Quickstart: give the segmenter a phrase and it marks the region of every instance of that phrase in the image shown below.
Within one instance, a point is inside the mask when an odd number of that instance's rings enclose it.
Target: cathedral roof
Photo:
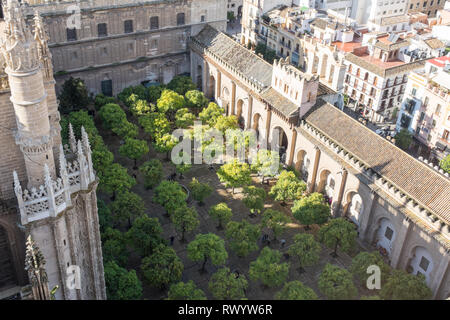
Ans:
[[[203,47],[207,49],[235,68],[249,79],[252,78],[257,80],[267,87],[270,86],[272,77],[272,66],[264,60],[225,34],[208,25],[207,25],[193,38],[203,45]]]
[[[274,108],[281,112],[282,114],[288,118],[296,111],[298,110],[299,106],[295,104],[281,94],[277,92],[274,88],[270,87],[269,89],[264,91],[261,95],[262,98]]]
[[[401,191],[438,216],[447,223],[450,223],[450,180],[427,165],[417,160],[368,128],[328,103],[320,99],[314,107],[305,115],[304,120],[348,152],[356,157],[367,166],[397,187]]]

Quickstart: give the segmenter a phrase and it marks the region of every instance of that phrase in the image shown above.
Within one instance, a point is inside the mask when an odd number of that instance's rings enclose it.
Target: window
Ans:
[[[439,103],[436,107],[435,112],[436,115],[440,115],[441,106]]]
[[[419,264],[420,268],[426,272],[429,266],[430,262],[429,260],[424,257],[423,256]]]
[[[97,25],[98,33],[98,37],[103,37],[107,36],[107,24],[105,23],[101,23]]]
[[[103,80],[101,83],[101,89],[103,94],[107,96],[112,96],[112,80]]]
[[[388,240],[392,240],[393,235],[393,231],[390,227],[386,227],[385,234],[385,236]]]
[[[150,18],[150,30],[160,29],[159,28],[159,18],[158,16],[154,16]]]
[[[201,22],[205,22],[205,15],[201,15]]]
[[[76,41],[77,39],[77,37],[76,28],[71,28],[73,29],[68,28],[66,29],[67,41]]]
[[[442,137],[444,140],[448,140],[450,132],[448,130],[444,130]]]
[[[178,13],[177,16],[177,25],[184,25],[185,23],[185,14],[183,13]]]
[[[373,85],[376,86],[377,84],[378,78],[376,77],[374,77]]]
[[[352,71],[352,66],[350,63],[348,70],[349,73],[353,72]]]
[[[151,44],[151,49],[157,49],[158,47],[158,39],[152,39]]]
[[[133,21],[131,20],[127,20],[125,21],[124,22],[124,33],[132,33],[133,31]]]

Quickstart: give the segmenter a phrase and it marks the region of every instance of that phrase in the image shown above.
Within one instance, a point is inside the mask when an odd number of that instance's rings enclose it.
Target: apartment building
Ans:
[[[417,70],[409,75],[405,94],[397,120],[396,130],[407,129],[413,134],[415,139],[422,145],[428,148],[430,152],[430,159],[436,162],[440,160],[450,153],[450,57],[445,56],[428,60],[423,70]]]
[[[445,2],[445,0],[409,0],[408,7],[408,12],[420,12],[424,13],[428,15],[428,17],[436,17],[437,14],[439,10],[444,8]]]

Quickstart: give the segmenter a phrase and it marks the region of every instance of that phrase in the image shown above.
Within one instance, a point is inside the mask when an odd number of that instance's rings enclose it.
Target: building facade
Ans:
[[[420,273],[424,274],[435,298],[444,299],[450,296],[450,248],[449,211],[450,183],[449,178],[428,165],[411,157],[338,109],[322,100],[316,91],[319,78],[294,70],[284,59],[275,62],[272,66],[220,32],[210,27],[206,27],[196,36],[191,38],[191,75],[202,83],[202,88],[231,114],[242,117],[246,128],[256,130],[261,143],[280,146],[285,152],[286,164],[295,166],[302,173],[310,192],[315,191],[326,193],[330,197],[333,215],[346,217],[355,223],[358,230],[360,242],[369,248],[382,250],[391,266],[407,270],[415,274]]]
[[[408,129],[421,144],[429,148],[431,152],[431,156],[429,160],[439,161],[450,153],[450,57],[443,57],[432,59],[428,61],[424,70],[413,72],[409,75],[406,91],[398,117],[397,122],[397,131],[404,129]]]
[[[53,58],[54,71],[58,89],[69,77],[78,77],[84,80],[88,89],[94,94],[101,93],[114,96],[126,87],[144,82],[168,83],[175,75],[189,72],[189,57],[186,44],[188,37],[196,34],[207,22],[221,30],[226,29],[226,2],[217,0],[174,0],[138,2],[127,0],[110,1],[106,0],[94,1],[82,0],[75,7],[73,2],[29,0],[25,8],[26,15],[30,16],[37,10],[42,15],[49,34],[49,45]]]
[[[408,12],[421,12],[427,14],[429,18],[436,17],[437,13],[440,9],[443,9],[446,1],[444,0],[409,0],[408,3]]]
[[[56,96],[51,55],[43,22],[38,13],[33,19],[33,32],[26,22],[23,7],[17,0],[8,0],[4,9],[3,34],[1,38],[1,61],[5,68],[1,71],[0,108],[0,179],[2,183],[0,193],[0,251],[1,255],[0,294],[3,298],[18,293],[28,281],[24,268],[25,256],[25,238],[31,236],[45,258],[49,291],[58,286],[55,295],[55,299],[106,299],[101,246],[97,209],[96,188],[98,183],[92,165],[91,152],[87,134],[83,131],[77,142],[72,130],[70,136],[70,147],[63,148],[61,142],[58,106]],[[74,285],[66,280],[72,272],[77,280]]]

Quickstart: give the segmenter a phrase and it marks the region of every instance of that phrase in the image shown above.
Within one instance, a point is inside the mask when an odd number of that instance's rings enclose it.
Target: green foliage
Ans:
[[[169,157],[169,153],[178,143],[179,142],[177,138],[170,134],[164,134],[164,135],[160,137],[156,136],[156,140],[153,144],[154,149],[158,152],[161,153],[166,153],[166,159],[170,158]]]
[[[275,300],[317,300],[318,298],[314,290],[309,287],[305,286],[302,282],[295,280],[297,281],[292,281],[285,284],[282,290],[275,294]]]
[[[88,92],[85,83],[82,79],[70,77],[69,79],[65,81],[62,87],[61,93],[58,98],[59,100],[59,110],[64,114],[86,108],[90,102]]]
[[[276,52],[268,47],[263,43],[259,42],[261,43],[258,43],[255,49],[255,51],[257,54],[261,54],[263,55],[263,59],[267,61],[268,63],[273,64],[274,59],[277,57]]]
[[[92,158],[93,166],[97,173],[97,174],[101,175],[101,171],[102,172],[114,162],[114,157],[113,153],[109,151],[107,147],[103,142],[102,137],[98,136],[102,141],[102,143],[98,145],[99,146],[93,149],[92,150]]]
[[[98,111],[103,105],[116,102],[116,100],[114,97],[104,96],[106,95],[99,93],[101,94],[96,95],[95,98],[94,103],[95,105],[95,109]]]
[[[119,153],[123,156],[127,157],[134,160],[134,166],[136,167],[136,161],[149,152],[149,148],[146,141],[145,140],[141,140],[129,138],[128,137],[125,141],[125,142],[126,143],[119,147]]]
[[[139,117],[138,120],[139,124],[143,127],[144,131],[149,134],[155,139],[164,135],[170,132],[171,126],[169,121],[163,113],[155,112]]]
[[[186,128],[194,124],[195,116],[194,114],[190,113],[188,108],[182,108],[178,110],[177,109],[175,116],[175,123],[176,127],[181,128]]]
[[[113,220],[112,216],[111,211],[104,201],[98,198],[97,199],[98,217],[99,221],[100,231],[102,233],[109,227],[113,227]]]
[[[174,226],[177,231],[182,233],[181,241],[185,241],[185,233],[193,231],[198,228],[200,223],[198,214],[194,207],[188,207],[185,203],[183,206],[176,208],[170,216],[172,222]]]
[[[251,168],[253,172],[257,172],[262,178],[262,183],[264,183],[264,177],[272,177],[279,173],[280,167],[280,158],[278,152],[272,151],[265,149],[260,149],[257,153],[256,159],[252,162]]]
[[[171,90],[170,90],[165,89],[162,93],[160,97],[157,101],[157,107],[158,111],[165,114],[168,113],[174,113],[185,105],[185,101],[183,96]]]
[[[151,86],[147,88],[147,97],[148,101],[153,102],[151,103],[156,103],[157,101],[160,97],[162,93],[162,92],[165,88],[165,86],[163,85],[157,85],[155,86]]]
[[[187,91],[194,90],[196,89],[196,85],[192,82],[191,78],[187,76],[176,76],[167,84],[167,88],[174,91],[180,95],[185,95]]]
[[[335,265],[327,264],[319,277],[318,285],[319,289],[328,299],[333,300],[346,300],[355,299],[357,295],[357,289],[353,283],[351,274],[345,269],[339,267]]]
[[[161,244],[153,250],[153,252],[150,256],[146,257],[142,260],[141,269],[146,282],[153,287],[162,288],[181,279],[184,267],[182,261],[177,255],[174,249],[165,245]]]
[[[197,288],[195,284],[191,279],[187,283],[181,282],[171,285],[168,294],[167,300],[206,300],[206,296],[202,290]]]
[[[367,273],[368,266],[374,265],[378,266],[381,271],[381,280],[383,284],[388,277],[391,271],[389,266],[384,262],[383,258],[379,252],[375,251],[376,252],[361,252],[356,256],[352,260],[349,270],[353,275],[355,277],[360,281],[363,286],[366,286],[367,280],[371,274]]]
[[[207,260],[210,259],[213,265],[224,265],[228,257],[228,254],[225,248],[225,241],[215,234],[211,233],[206,234],[198,234],[193,241],[190,242],[187,247],[187,255],[190,260],[195,261],[203,261],[202,270],[204,271]]]
[[[152,160],[146,162],[139,167],[139,171],[144,175],[144,185],[147,189],[152,188],[157,185],[159,184],[163,177],[163,167],[161,161],[157,159],[150,159]]]
[[[227,188],[231,187],[234,194],[234,188],[245,186],[251,184],[251,175],[250,177],[251,172],[248,164],[239,162],[237,160],[233,160],[233,161],[225,164],[221,166],[217,172],[218,177],[221,182],[224,183]]]
[[[210,102],[207,107],[202,110],[199,114],[199,117],[202,122],[207,124],[212,127],[214,127],[216,123],[218,118],[226,111],[215,103],[214,102]]]
[[[245,299],[245,291],[248,285],[247,281],[244,275],[237,277],[235,273],[231,273],[229,268],[225,267],[220,269],[215,273],[212,276],[209,282],[209,290],[215,299],[222,300],[240,300]]]
[[[173,213],[176,208],[183,207],[186,203],[186,198],[187,196],[185,192],[182,188],[177,182],[173,181],[162,181],[155,189],[153,199],[154,202],[159,204],[163,206],[169,214]]]
[[[230,240],[229,244],[231,249],[235,252],[238,257],[246,257],[250,253],[254,251],[258,250],[258,246],[257,241],[260,235],[260,230],[259,226],[251,224],[245,220],[240,221],[242,222],[231,221],[227,223],[226,230],[226,237]]]
[[[385,284],[381,288],[380,295],[382,299],[387,300],[427,300],[432,298],[432,292],[426,284],[425,277],[422,275],[417,275],[409,274],[402,270],[394,270],[391,276],[387,280]]]
[[[360,300],[381,300],[380,296],[376,295],[372,295],[368,296],[361,296]]]
[[[354,246],[356,241],[357,233],[354,225],[350,222],[343,218],[337,218],[333,219],[319,229],[319,241],[325,244],[327,247],[332,248],[334,247],[334,253],[336,256],[338,245],[343,251],[347,252],[351,250]]]
[[[444,170],[444,172],[446,172],[450,174],[450,154],[448,155],[440,161],[440,168]]]
[[[212,193],[213,189],[206,183],[201,183],[195,178],[193,178],[189,185],[189,188],[191,192],[193,199],[197,201],[201,204],[203,204],[204,199],[210,195]]]
[[[131,86],[126,88],[122,90],[122,92],[117,95],[118,99],[129,106],[128,104],[130,96],[135,95],[137,99],[146,99],[147,97],[147,89],[142,85],[139,85],[135,86]]]
[[[141,298],[142,294],[142,286],[136,274],[135,270],[128,271],[125,269],[120,267],[113,261],[109,261],[104,265],[104,270],[106,289],[107,296],[108,300],[136,300]]]
[[[281,263],[281,259],[282,253],[276,250],[273,250],[268,247],[264,247],[256,261],[250,263],[250,267],[249,272],[250,279],[254,281],[259,280],[265,285],[271,287],[275,287],[280,285],[284,283],[287,279],[289,272],[289,263]]]
[[[116,191],[121,191],[129,189],[136,184],[136,180],[129,175],[126,168],[117,163],[114,163],[109,166],[99,175],[100,181],[99,189],[105,192],[110,195],[115,195]]]
[[[136,218],[132,225],[132,227],[127,231],[126,236],[128,243],[142,256],[147,256],[151,254],[156,247],[160,244],[166,244],[165,240],[161,236],[163,230],[159,222],[158,218],[151,218],[146,215],[143,215],[137,218]]]
[[[125,121],[126,121],[126,114],[118,104],[111,103],[105,105],[100,108],[99,112],[99,116],[102,121],[103,125],[106,129],[111,129],[115,128],[119,126]]]
[[[234,12],[232,11],[227,11],[227,20],[231,22],[235,20]]]
[[[216,119],[216,121],[213,127],[225,134],[227,130],[231,130],[239,128],[238,127],[238,120],[236,116],[232,115],[229,116],[221,115]]]
[[[121,266],[125,266],[128,260],[128,253],[127,248],[126,239],[123,233],[116,229],[111,229],[113,228],[108,227],[102,235],[102,252],[104,261],[114,261]]]
[[[298,259],[300,267],[302,268],[315,265],[320,259],[320,254],[322,249],[320,244],[315,240],[313,235],[305,233],[299,233],[294,236],[294,240],[293,244],[288,248],[289,255],[297,259]]]
[[[291,201],[301,199],[303,195],[306,190],[306,184],[302,181],[298,179],[294,173],[289,171],[283,170],[280,174],[276,184],[270,189],[269,195],[274,198],[274,200],[283,202],[287,201]]]
[[[138,133],[138,127],[134,124],[124,119],[114,127],[112,128],[112,132],[125,139],[129,138],[133,138],[137,137]]]
[[[266,193],[264,189],[253,186],[249,186],[244,188],[244,195],[243,202],[247,208],[249,208],[251,213],[260,213],[264,208],[264,203],[266,199]]]
[[[110,204],[111,211],[114,213],[113,219],[119,223],[122,223],[128,221],[131,226],[131,221],[145,213],[145,204],[142,198],[137,194],[133,192],[126,190],[122,190],[117,193],[116,199]]]
[[[147,114],[151,112],[152,110],[151,106],[149,104],[146,100],[142,99],[138,99],[130,104],[130,110],[134,116],[139,116]]]
[[[302,199],[294,201],[292,209],[293,216],[302,224],[308,226],[312,224],[322,224],[328,221],[331,216],[331,213],[329,205],[325,203],[323,195],[320,193],[315,192],[308,196],[302,198]]]
[[[275,210],[271,209],[267,209],[264,213],[261,222],[263,227],[265,227],[271,230],[274,236],[274,239],[276,239],[283,233],[286,228],[286,224],[290,222],[290,218],[282,212]]]
[[[186,92],[185,97],[186,102],[188,107],[193,109],[196,110],[200,110],[205,107],[208,103],[208,99],[204,96],[204,93],[198,90],[191,90]]]
[[[222,202],[213,206],[209,209],[208,213],[211,217],[219,222],[219,226],[217,227],[221,228],[223,224],[225,224],[229,222],[230,221],[233,214],[231,209],[230,209],[226,203]]]
[[[406,129],[401,129],[395,136],[395,145],[404,150],[408,150],[412,142],[412,134]]]
[[[63,140],[64,144],[68,144],[69,132],[69,123],[71,123],[74,133],[76,137],[81,138],[81,127],[84,127],[88,135],[90,140],[91,140],[93,136],[98,135],[98,131],[95,125],[93,117],[89,115],[86,110],[81,110],[79,111],[72,112],[67,115],[62,117],[61,122],[61,136]],[[91,145],[92,147],[92,141]]]

